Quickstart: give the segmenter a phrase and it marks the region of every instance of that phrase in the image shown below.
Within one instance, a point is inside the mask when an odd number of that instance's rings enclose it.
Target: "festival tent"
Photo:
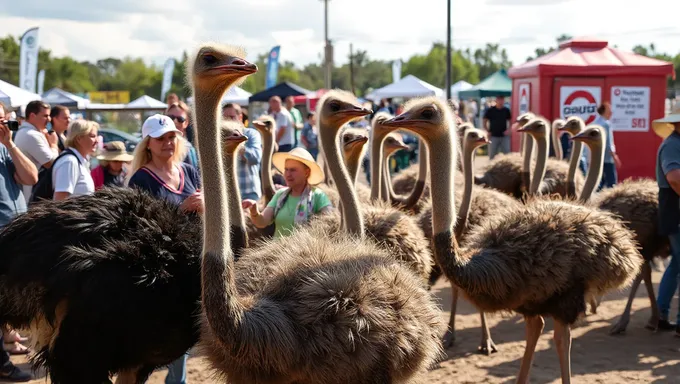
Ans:
[[[365,96],[366,99],[377,101],[385,98],[400,97],[407,98],[427,96],[445,97],[444,91],[414,76],[409,74],[398,81],[381,88],[377,89]]]
[[[463,80],[460,80],[451,86],[451,94],[452,98],[454,98],[458,99],[459,97],[459,92],[467,90],[473,87],[474,86],[470,83]]]
[[[55,87],[43,93],[42,100],[52,105],[60,105],[81,110],[86,108],[89,104],[89,100],[79,96],[73,94],[56,87]]]
[[[144,95],[126,104],[125,109],[133,109],[140,110],[144,109],[153,110],[163,109],[167,108],[167,104],[166,104],[147,95]]]
[[[289,82],[282,82],[272,87],[258,93],[254,94],[249,97],[249,102],[267,102],[271,97],[275,96],[279,96],[282,100],[289,96],[297,96],[308,95],[313,93],[313,91],[308,90],[297,85]]]
[[[512,81],[509,77],[505,69],[501,69],[487,77],[478,84],[466,90],[460,91],[458,95],[460,99],[469,99],[467,98],[480,99],[483,97],[508,96],[512,95]]]
[[[243,106],[247,106],[249,102],[249,97],[253,94],[237,86],[233,86],[227,91],[222,99],[221,104],[223,105],[227,103],[234,103]],[[193,97],[187,97],[187,104],[193,104]]]
[[[0,80],[0,101],[6,105],[15,108],[28,104],[31,101],[37,100],[41,100],[41,95],[22,89],[11,84],[7,82]]]

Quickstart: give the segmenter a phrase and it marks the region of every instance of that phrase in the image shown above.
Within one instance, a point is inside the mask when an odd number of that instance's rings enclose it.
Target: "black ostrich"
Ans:
[[[182,355],[198,341],[200,330],[196,322],[201,310],[200,256],[202,247],[202,224],[199,216],[183,212],[176,206],[135,189],[121,188],[105,188],[91,195],[77,197],[57,202],[50,201],[37,205],[15,219],[0,232],[0,324],[9,324],[16,328],[31,327],[35,354],[31,358],[34,368],[46,367],[52,383],[110,383],[109,376],[118,373],[118,383],[144,383],[153,370],[170,363]]]

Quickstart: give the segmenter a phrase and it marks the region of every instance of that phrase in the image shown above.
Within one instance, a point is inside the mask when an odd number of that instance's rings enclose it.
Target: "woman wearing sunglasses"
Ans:
[[[180,101],[179,102],[170,104],[164,114],[172,119],[176,128],[182,133],[183,137],[187,138],[187,128],[190,122],[189,115],[189,108],[184,102]],[[187,153],[184,162],[193,166],[196,170],[200,172],[199,164],[196,150],[190,142],[186,139]]]

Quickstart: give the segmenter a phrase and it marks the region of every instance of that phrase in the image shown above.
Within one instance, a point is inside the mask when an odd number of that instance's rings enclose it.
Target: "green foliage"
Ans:
[[[45,91],[55,86],[73,93],[84,93],[90,91],[129,90],[131,100],[145,94],[157,98],[161,95],[162,67],[146,64],[141,58],[106,58],[91,62],[79,62],[70,57],[53,57],[50,51],[41,49],[39,53],[39,69],[45,69]],[[347,62],[332,69],[332,87],[353,90],[360,96],[392,82],[391,61],[373,60],[366,51],[358,49],[347,57]],[[502,68],[508,69],[512,66],[506,50],[498,44],[486,44],[484,48],[472,50],[453,49],[451,61],[452,83],[463,80],[474,84]],[[405,60],[402,67],[402,76],[410,74],[441,88],[445,87],[446,65],[446,46],[440,42],[435,42],[427,53],[413,55]],[[290,61],[280,63],[277,82],[289,81],[309,90],[324,88],[324,71],[320,56],[319,63],[312,63],[300,68]],[[18,38],[9,35],[0,39],[0,79],[18,85],[19,61],[20,52]],[[177,59],[170,91],[185,99],[190,95],[190,89],[186,87],[184,70],[187,56],[186,51]],[[261,70],[246,79],[242,86],[246,90],[254,93],[264,90],[267,59],[267,53],[262,53],[255,62]],[[676,72],[680,73],[680,54],[673,56],[657,51],[653,43],[648,46],[639,45],[634,48],[635,53],[675,63]],[[537,48],[532,59],[555,50],[557,46],[546,48]],[[557,44],[572,37],[564,34],[556,38]],[[669,87],[680,87],[680,83],[669,79]],[[349,63],[351,59],[353,75]]]

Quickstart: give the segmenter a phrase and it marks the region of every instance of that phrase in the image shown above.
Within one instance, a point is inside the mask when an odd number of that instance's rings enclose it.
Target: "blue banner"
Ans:
[[[274,46],[271,50],[268,57],[267,69],[265,81],[265,89],[273,87],[277,82],[279,59],[280,46]]]

